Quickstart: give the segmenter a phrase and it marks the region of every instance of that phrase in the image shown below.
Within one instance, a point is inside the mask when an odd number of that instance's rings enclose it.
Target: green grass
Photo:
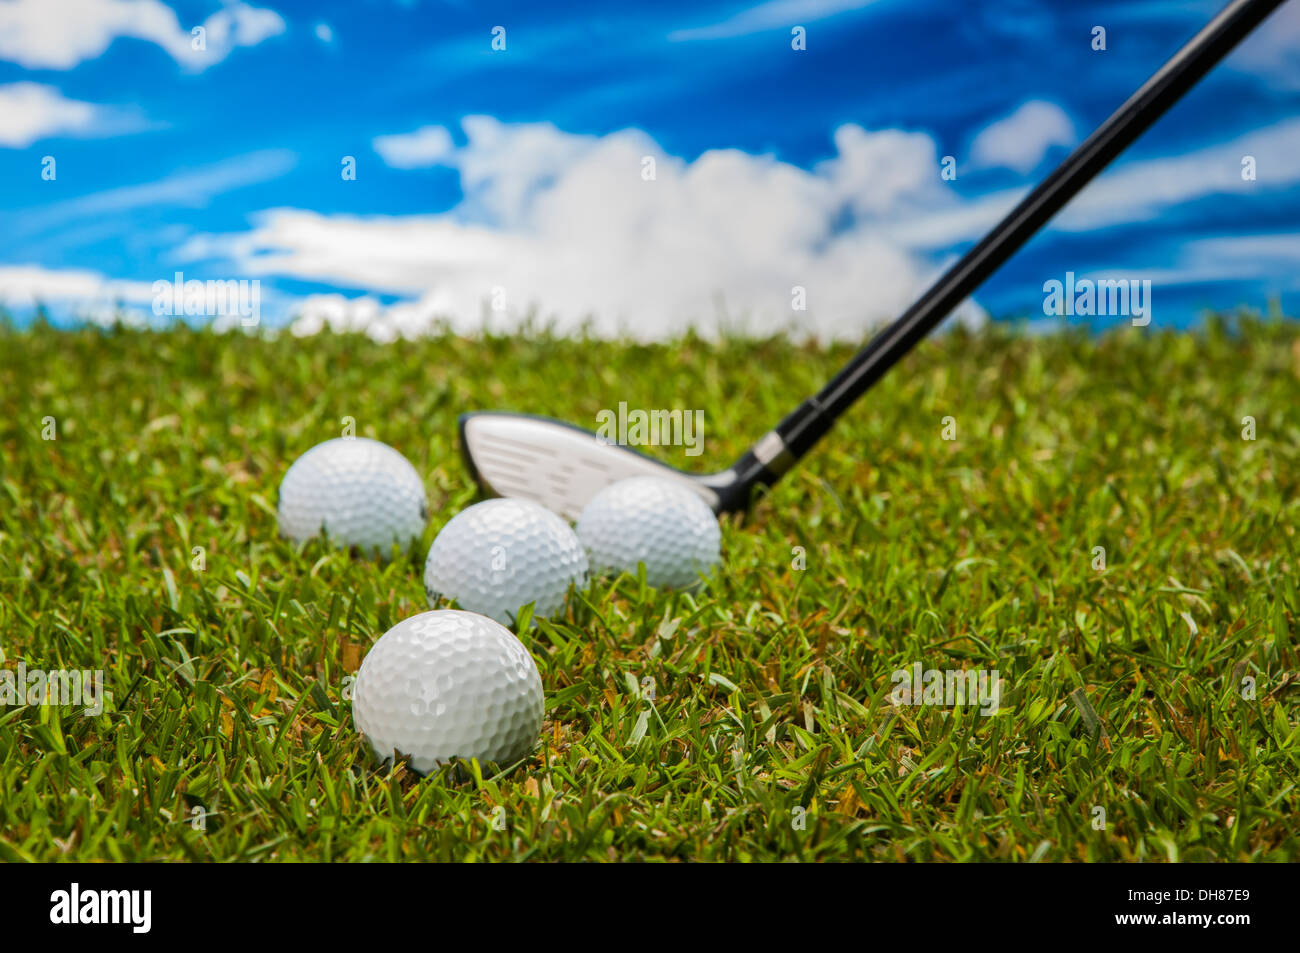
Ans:
[[[724,524],[724,573],[694,595],[649,592],[633,578],[593,584],[567,616],[525,633],[548,694],[543,740],[520,767],[449,770],[427,778],[377,764],[354,732],[345,685],[368,646],[394,622],[426,608],[419,569],[434,532],[475,495],[455,450],[455,415],[474,408],[520,408],[592,426],[601,407],[703,408],[706,454],[685,463],[723,465],[833,372],[851,352],[772,340],[680,341],[658,346],[531,338],[435,339],[384,347],[353,336],[263,341],[237,335],[0,329],[0,642],[6,667],[104,669],[111,700],[98,718],[55,706],[0,707],[0,859],[225,860],[605,859],[734,860],[1295,860],[1300,854],[1300,702],[1295,521],[1300,508],[1300,328],[1284,321],[1246,321],[1192,335],[1128,328],[1100,337],[953,333],[927,343],[875,389],[746,521]],[[419,552],[387,565],[276,538],[278,480],[298,453],[340,432],[342,418],[404,452],[425,476],[434,516]],[[927,668],[997,668],[1005,682],[1000,711],[891,705],[891,673],[919,661]],[[57,419],[58,440],[42,440],[44,417]],[[1254,416],[1258,439],[1242,440],[1244,416]],[[1093,568],[1095,546],[1106,547],[1106,569]],[[940,437],[950,415],[958,439]]]

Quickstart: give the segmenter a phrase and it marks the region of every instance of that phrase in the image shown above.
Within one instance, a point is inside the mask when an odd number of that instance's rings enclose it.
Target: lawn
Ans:
[[[722,467],[836,370],[852,349],[737,337],[647,345],[528,336],[377,344],[356,336],[263,339],[202,331],[0,331],[0,668],[102,669],[109,698],[99,716],[49,704],[0,706],[0,860],[1295,860],[1300,857],[1300,683],[1296,521],[1300,511],[1300,325],[1248,318],[1213,321],[1196,335],[1127,327],[1102,335],[956,331],[927,342],[871,392],[746,520],[724,522],[724,571],[694,594],[653,592],[631,577],[591,585],[560,618],[522,634],[541,671],[548,704],[541,743],[521,766],[456,766],[428,778],[377,763],[353,729],[347,689],[365,651],[394,622],[427,608],[419,571],[435,531],[476,496],[456,450],[456,416],[467,409],[520,408],[594,427],[597,411],[618,406],[704,410],[704,456],[657,450],[678,465]],[[425,476],[433,517],[418,551],[388,565],[277,538],[277,484],[298,453],[339,433],[349,416],[358,432],[397,446]],[[996,668],[1004,686],[994,714],[970,705],[894,705],[894,671]]]

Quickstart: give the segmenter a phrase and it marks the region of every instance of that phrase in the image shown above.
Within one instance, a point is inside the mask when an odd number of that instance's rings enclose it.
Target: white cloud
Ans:
[[[366,217],[327,215],[308,210],[274,209],[257,216],[258,226],[251,233],[221,236],[196,236],[178,250],[175,257],[182,261],[228,257],[239,263],[238,271],[258,275],[286,275],[346,287],[350,286],[403,295],[417,295],[444,281],[458,283],[493,266],[506,256],[530,251],[526,242],[480,226],[465,226],[439,216]]]
[[[58,88],[31,82],[20,82],[0,86],[0,148],[25,148],[38,141],[54,137],[101,138],[138,132],[165,125],[148,121],[136,107],[120,107],[66,99]]]
[[[370,292],[357,300],[327,295],[304,302],[305,327],[366,325],[376,337],[419,334],[443,320],[458,331],[514,327],[534,308],[561,331],[573,331],[589,319],[596,333],[658,337],[693,325],[707,329],[723,315],[758,332],[783,329],[854,339],[898,313],[920,290],[934,263],[886,239],[880,223],[957,201],[939,181],[934,143],[924,134],[842,128],[836,134],[837,155],[812,170],[733,150],[710,151],[691,162],[665,154],[650,137],[634,129],[600,137],[569,135],[548,124],[504,125],[488,117],[468,117],[463,124],[467,142],[441,160],[459,171],[466,198],[450,213],[399,217],[327,215],[294,208],[262,212],[251,233],[198,237],[180,251],[191,256],[226,255],[241,274],[284,276]],[[806,288],[807,310],[792,309],[792,288]],[[397,294],[410,300],[381,307],[372,294]],[[655,158],[656,178],[643,180],[643,157]],[[487,304],[500,289],[506,309],[492,312]]]
[[[173,10],[159,0],[8,0],[0,4],[0,60],[8,60],[28,69],[73,69],[78,63],[101,56],[115,39],[127,36],[156,44],[186,68],[202,70],[224,59],[237,46],[253,46],[284,31],[286,25],[278,13],[234,0],[226,4],[201,24],[181,24]],[[191,28],[204,27],[206,50],[193,50]]]
[[[141,307],[152,305],[154,295],[151,282],[112,280],[95,271],[70,269],[48,269],[35,265],[0,266],[0,307],[13,310],[28,310],[40,305],[58,307],[69,306],[78,318],[105,324],[119,314],[134,323],[140,323],[143,314]]]
[[[155,280],[144,281],[111,279],[96,271],[85,269],[53,269],[34,264],[21,265],[0,265],[0,311],[29,312],[42,305],[55,319],[102,324],[120,322],[137,327],[165,328],[178,319],[169,313],[154,313],[155,303],[161,293],[170,309],[173,282],[178,280],[174,271],[158,275],[156,280],[168,283],[165,291],[155,290]],[[258,286],[251,292],[262,327],[286,320],[294,313],[298,301],[273,289]],[[211,316],[195,315],[181,319],[209,322],[216,331],[244,329],[244,316],[228,307],[222,309],[223,313]],[[243,276],[209,272],[183,274],[179,280],[241,280]]]
[[[731,38],[779,28],[789,29],[796,25],[804,25],[842,13],[863,8],[879,0],[767,0],[769,1],[742,10],[731,17],[716,23],[700,27],[676,30],[669,34],[668,39],[673,42]]]
[[[285,31],[286,25],[281,16],[273,10],[252,7],[242,2],[229,2],[207,19],[204,24],[207,34],[207,50],[190,56],[189,60],[177,60],[187,65],[203,68],[215,61],[223,59],[236,47],[252,47]]]
[[[405,169],[417,168],[437,165],[453,153],[455,147],[450,134],[443,126],[429,125],[410,133],[376,136],[372,142],[373,147],[390,167]]]
[[[815,172],[829,184],[835,202],[844,202],[858,215],[888,218],[891,212],[910,213],[918,203],[928,207],[946,204],[947,192],[937,185],[938,158],[935,145],[927,134],[892,130],[869,132],[854,124],[840,126],[833,135],[837,156],[819,165]]]
[[[1052,146],[1072,146],[1076,140],[1074,125],[1064,111],[1055,104],[1039,100],[1033,100],[1025,103],[1011,114],[986,126],[973,140],[970,151],[972,161],[982,167],[1006,167],[1025,174],[1037,167]]]
[[[30,82],[20,82],[0,87],[0,147],[24,148],[38,140],[60,134],[85,134],[93,130],[102,115],[101,108],[91,103],[65,99],[57,88]]]
[[[461,211],[465,217],[504,225],[521,222],[527,214],[530,202],[542,192],[557,185],[566,172],[599,149],[601,141],[596,137],[563,133],[550,123],[507,125],[487,116],[470,116],[461,121],[468,141],[466,146],[458,150],[450,164],[458,169],[467,199]],[[651,153],[657,156],[660,152],[650,138],[636,131],[626,131],[609,140],[642,149],[637,159],[639,171],[642,156]]]
[[[332,44],[334,40],[334,34],[332,28],[327,24],[323,22],[317,24],[314,28],[315,35],[323,42],[327,44]]]

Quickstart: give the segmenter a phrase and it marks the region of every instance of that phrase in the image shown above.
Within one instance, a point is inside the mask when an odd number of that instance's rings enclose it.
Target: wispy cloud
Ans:
[[[1228,57],[1226,64],[1231,68],[1261,76],[1276,86],[1291,91],[1300,90],[1300,4],[1289,3],[1273,13],[1262,27],[1242,42],[1241,46]]]
[[[1295,158],[1300,152],[1300,119],[1290,119],[1230,140],[1176,156],[1125,163],[1100,177],[1060,214],[1053,227],[1063,231],[1082,231],[1139,221],[1157,214],[1160,210],[1206,196],[1266,192],[1300,184],[1300,165]],[[1249,156],[1255,160],[1256,178],[1243,178],[1242,159]]]
[[[669,40],[675,42],[732,38],[779,28],[790,28],[796,25],[804,25],[843,13],[861,9],[882,0],[770,0],[745,9],[724,20],[704,26],[675,30],[668,35]]]
[[[254,46],[286,30],[284,20],[273,10],[252,7],[238,0],[227,3],[201,23],[182,25],[173,10],[159,0],[6,0],[0,4],[0,60],[8,60],[28,69],[70,70],[83,61],[99,58],[118,37],[129,37],[153,43],[168,53],[177,63],[193,70],[202,70],[223,60],[234,48]],[[196,49],[192,28],[202,26],[203,49]]]
[[[1300,165],[1293,158],[1300,153],[1300,119],[1294,119],[1177,156],[1125,161],[1088,185],[1045,229],[1060,232],[1084,232],[1150,220],[1169,208],[1210,196],[1276,192],[1300,184]],[[883,226],[892,241],[914,249],[947,249],[979,237],[1001,219],[1029,190],[1024,188],[990,193],[944,207],[920,210],[917,214]],[[1256,179],[1242,177],[1242,159],[1248,155],[1255,160]]]
[[[1262,280],[1279,290],[1300,289],[1300,244],[1294,233],[1257,233],[1252,234],[1210,237],[1181,242],[1172,257],[1173,267],[1145,271],[1143,275],[1159,285],[1195,285],[1228,281]]]
[[[297,156],[289,150],[271,149],[238,156],[202,168],[179,171],[157,181],[112,189],[55,204],[24,214],[22,221],[26,229],[35,230],[90,216],[156,206],[199,208],[206,206],[218,195],[280,177],[296,166]]]

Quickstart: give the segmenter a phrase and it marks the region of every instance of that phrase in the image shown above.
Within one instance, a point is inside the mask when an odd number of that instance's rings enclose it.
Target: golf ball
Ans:
[[[702,498],[688,488],[670,480],[649,476],[624,479],[603,489],[586,505],[577,523],[577,533],[588,554],[591,570],[598,574],[637,573],[638,563],[645,563],[647,583],[657,588],[686,588],[698,582],[700,576],[710,574],[720,561],[721,531],[715,515]]]
[[[280,486],[278,515],[281,534],[298,543],[323,533],[337,546],[354,547],[388,556],[394,543],[404,547],[422,534],[427,518],[427,503],[422,479],[411,463],[396,450],[386,444],[366,438],[336,438],[311,447],[290,466]]]
[[[482,615],[456,610],[427,611],[399,622],[376,641],[363,661],[355,682],[353,707],[354,723],[381,759],[392,759],[394,752],[408,756],[411,768],[424,775],[455,756],[509,764],[527,755],[540,735],[544,706],[543,690],[537,667],[524,645],[507,629]]]
[[[455,599],[461,608],[482,614],[504,624],[511,624],[521,607],[534,602],[533,614],[542,619],[562,610],[570,583],[580,588],[586,585],[588,570],[587,556],[575,533],[562,518],[533,501],[503,498],[479,502],[453,517],[435,538],[427,557],[424,581],[431,607],[441,599]]]

